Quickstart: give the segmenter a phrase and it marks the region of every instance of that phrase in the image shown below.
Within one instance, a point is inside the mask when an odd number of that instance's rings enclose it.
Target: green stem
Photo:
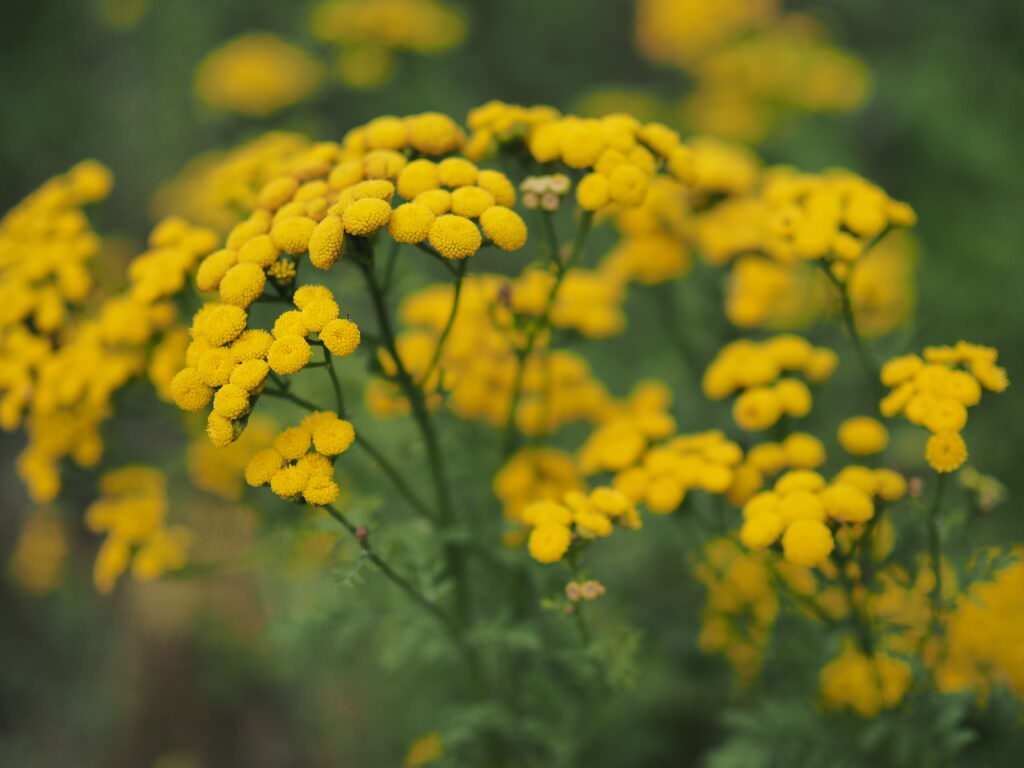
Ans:
[[[336,411],[341,417],[344,417],[345,411],[345,406],[343,394],[340,382],[338,376],[334,367],[332,354],[325,345],[324,350],[325,357],[324,362],[330,378],[335,397]]]
[[[277,389],[265,388],[261,394],[286,400],[306,409],[312,411],[316,411],[320,408],[310,401],[300,397],[290,392]]]
[[[433,354],[425,372],[422,376],[417,386],[421,389],[426,385],[440,360],[444,345],[452,329],[458,310],[462,287],[468,264],[468,259],[464,259],[457,264],[455,272],[454,289],[452,305],[445,325],[437,341]]]
[[[452,524],[454,510],[443,459],[436,431],[429,413],[422,390],[417,387],[398,353],[396,338],[381,288],[374,272],[372,258],[358,262],[368,286],[384,345],[394,362],[397,372],[396,379],[404,395],[409,402],[424,443],[434,486],[437,513],[436,518],[447,528]],[[470,605],[465,563],[461,550],[449,541],[445,546],[445,556],[455,585],[457,610],[459,619],[464,622],[469,615]]]
[[[940,523],[941,507],[947,483],[948,473],[938,473],[937,482],[932,504],[929,511],[928,526],[930,555],[934,576],[934,585],[932,593],[932,622],[934,627],[941,627],[943,603],[942,550]]]
[[[555,279],[550,289],[541,314],[531,326],[527,333],[526,343],[522,349],[517,351],[517,364],[512,393],[504,425],[504,437],[502,443],[502,459],[507,458],[515,449],[518,437],[515,420],[520,399],[526,363],[533,352],[537,340],[542,332],[550,327],[550,316],[557,298],[558,292],[565,276],[580,258],[593,221],[593,212],[583,212],[569,256],[564,263],[558,258],[557,243],[554,251]]]
[[[858,330],[855,315],[847,281],[840,280],[832,271],[829,264],[824,261],[820,261],[821,266],[826,275],[835,287],[840,299],[842,321],[851,340],[871,389],[879,398],[882,393],[879,366],[865,340]]]

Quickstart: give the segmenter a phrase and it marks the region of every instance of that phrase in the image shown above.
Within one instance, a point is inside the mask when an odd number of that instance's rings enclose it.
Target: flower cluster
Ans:
[[[571,454],[551,448],[527,448],[516,453],[504,464],[494,478],[493,487],[494,493],[502,503],[505,519],[511,522],[524,522],[523,511],[530,503],[540,500],[557,501],[570,491],[582,491],[585,486]]]
[[[771,491],[762,491],[751,497],[742,507],[744,522],[739,532],[740,540],[750,549],[765,549],[780,540],[785,558],[791,562],[808,567],[823,565],[835,547],[834,532],[847,525],[865,523],[875,516],[875,496],[884,501],[896,501],[906,493],[906,483],[902,476],[889,469],[870,470],[862,467],[846,467],[829,483],[817,472],[810,470],[789,470],[776,480]]]
[[[4,218],[6,264],[3,270],[4,285],[17,286],[19,293],[4,305],[9,313],[0,327],[0,426],[9,431],[24,425],[30,441],[18,461],[18,471],[35,502],[53,501],[60,489],[60,460],[69,456],[82,467],[95,466],[104,451],[100,428],[111,413],[113,394],[133,378],[148,371],[159,395],[165,395],[184,345],[176,324],[177,308],[171,299],[181,291],[194,264],[217,244],[213,233],[175,218],[162,221],[150,232],[149,248],[128,265],[129,286],[86,311],[79,307],[92,283],[83,263],[100,249],[101,240],[90,230],[80,205],[104,197],[112,184],[109,172],[97,163],[85,162],[65,176],[54,178]]]
[[[821,670],[820,679],[822,696],[827,707],[835,709],[851,709],[862,717],[873,717],[883,709],[891,709],[898,705],[907,693],[912,681],[912,672],[910,664],[901,658],[882,652],[878,652],[869,657],[848,639],[844,643],[841,653]]]
[[[762,342],[739,340],[723,347],[704,373],[702,387],[706,396],[714,400],[721,400],[743,390],[733,403],[733,417],[737,425],[747,431],[763,431],[773,426],[783,417],[802,418],[810,412],[812,405],[811,393],[804,381],[789,374],[800,372],[811,384],[819,384],[830,378],[838,362],[838,356],[828,348],[814,347],[803,338],[785,333]]]
[[[688,129],[754,143],[761,141],[790,116],[805,112],[844,112],[857,108],[867,96],[869,81],[867,70],[857,58],[835,46],[825,33],[810,17],[798,13],[782,14],[779,2],[722,2],[714,0],[642,0],[637,4],[636,37],[640,52],[655,62],[681,68],[695,84],[692,92],[675,109]]]
[[[86,524],[92,532],[107,534],[94,562],[94,582],[98,591],[109,594],[120,576],[131,566],[134,578],[141,580],[153,580],[168,571],[180,569],[185,565],[192,536],[189,530],[181,526],[166,526],[168,503],[165,474],[156,469],[140,466],[129,466],[106,473],[100,480],[101,497],[90,505],[86,513]]]
[[[322,0],[312,10],[310,28],[314,37],[338,46],[336,76],[347,85],[359,88],[372,88],[381,85],[392,76],[396,51],[409,51],[423,55],[435,54],[458,46],[465,34],[465,22],[457,11],[436,0]]]
[[[339,498],[340,490],[334,478],[333,460],[348,450],[356,439],[354,426],[334,412],[324,411],[309,413],[299,425],[283,430],[275,439],[272,446],[259,451],[252,456],[245,469],[245,480],[252,487],[268,485],[275,494],[289,500],[302,500],[313,505],[324,506],[332,504]]]
[[[927,347],[921,356],[911,354],[891,359],[882,367],[881,380],[892,391],[881,400],[880,409],[883,415],[890,418],[902,413],[910,422],[924,427],[931,432],[926,448],[926,460],[937,472],[948,473],[960,468],[967,459],[967,447],[960,433],[967,424],[968,408],[979,404],[983,388],[995,392],[1003,392],[1009,384],[1005,370],[996,364],[998,354],[995,349],[961,342],[954,346]]]
[[[560,561],[574,544],[579,547],[591,540],[609,536],[616,525],[638,530],[642,524],[638,513],[630,499],[620,492],[608,487],[598,486],[587,494],[581,491],[569,491],[563,495],[560,501],[546,500],[536,501],[522,509],[522,519],[531,529],[527,543],[531,557],[542,563],[552,563]]]
[[[236,440],[245,428],[249,415],[271,372],[282,376],[297,373],[312,361],[311,339],[325,350],[325,354],[351,355],[359,345],[360,333],[357,324],[339,316],[340,310],[330,290],[323,286],[307,285],[296,290],[291,298],[295,308],[278,314],[271,332],[247,326],[249,317],[245,309],[230,303],[208,303],[196,313],[190,331],[192,338],[186,350],[185,365],[174,377],[170,388],[177,406],[186,411],[200,411],[212,402],[212,410],[208,417],[207,433],[214,446],[224,447]],[[230,269],[220,286],[229,279]]]

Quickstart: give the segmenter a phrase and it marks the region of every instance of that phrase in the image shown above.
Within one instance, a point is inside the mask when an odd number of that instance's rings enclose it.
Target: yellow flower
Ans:
[[[207,305],[197,313],[193,321],[193,326],[199,335],[205,338],[211,345],[218,347],[233,341],[245,329],[247,322],[247,315],[244,309],[235,305],[223,304]]]
[[[519,214],[509,208],[499,205],[494,205],[483,212],[480,218],[480,225],[484,235],[498,247],[505,251],[514,251],[523,247],[527,240],[527,227]]]
[[[290,255],[297,255],[305,252],[308,248],[313,233],[318,223],[310,218],[303,216],[293,216],[291,217],[277,220],[271,229],[270,236],[274,244],[282,251]]]
[[[418,202],[409,202],[398,207],[392,211],[388,226],[388,231],[395,240],[404,243],[418,243],[426,238],[436,217],[433,211],[427,206]]]
[[[229,378],[229,384],[240,387],[250,393],[262,387],[269,373],[269,366],[265,360],[256,358],[243,361],[234,368]]]
[[[482,243],[482,237],[478,228],[470,219],[452,214],[447,214],[438,217],[432,224],[429,231],[429,242],[441,256],[450,259],[463,259],[474,254],[480,247]]]
[[[831,532],[825,524],[816,520],[802,519],[794,522],[787,527],[782,539],[784,555],[787,560],[796,564],[811,567],[818,566],[825,562],[834,548],[834,542]]]
[[[268,34],[248,34],[230,41],[207,55],[197,69],[195,77],[196,93],[207,103],[214,107],[260,117],[266,116],[284,107],[300,102],[319,87],[323,75],[321,66],[301,49]]]
[[[571,542],[571,533],[569,528],[565,525],[554,523],[544,523],[532,529],[528,541],[528,546],[531,556],[540,563],[549,563],[558,562],[567,551]]]
[[[271,368],[278,374],[290,374],[298,372],[309,363],[311,356],[311,348],[307,342],[302,336],[295,334],[285,334],[275,339],[268,352],[268,362]]]
[[[199,411],[206,407],[211,401],[213,397],[213,389],[203,381],[195,369],[186,367],[177,373],[172,380],[170,387],[171,394],[178,407],[186,411]]]
[[[281,498],[292,499],[300,495],[305,489],[309,482],[311,473],[307,465],[293,464],[284,467],[276,472],[272,477],[270,482],[271,490]]]
[[[941,473],[948,473],[959,469],[964,463],[968,456],[966,444],[959,433],[955,432],[938,432],[932,435],[927,442],[925,457],[931,467]]]
[[[813,469],[822,465],[826,459],[825,448],[821,441],[812,435],[805,433],[793,433],[782,442],[782,450],[787,464],[794,468]]]
[[[740,529],[739,534],[740,539],[745,546],[751,549],[763,549],[774,543],[782,532],[784,527],[782,517],[769,511],[747,517]]]
[[[312,437],[314,446],[319,453],[328,456],[340,455],[349,449],[356,437],[354,427],[350,422],[340,419],[333,419],[316,426]]]
[[[345,231],[355,236],[369,236],[388,224],[392,210],[390,204],[384,200],[373,197],[367,197],[355,201],[344,210],[343,219]]]
[[[874,516],[874,509],[870,496],[857,487],[838,482],[830,485],[822,491],[821,498],[826,512],[831,518],[840,522],[851,523],[860,523],[868,521]]]
[[[867,456],[884,451],[888,443],[888,433],[884,425],[876,419],[864,416],[848,418],[840,424],[838,431],[838,439],[842,447],[849,453],[856,456]]]
[[[341,256],[343,252],[344,236],[344,226],[343,221],[339,216],[328,215],[323,218],[314,229],[309,240],[308,249],[311,262],[320,269],[327,269],[335,263]]]
[[[776,392],[766,387],[757,387],[745,391],[736,400],[733,406],[733,417],[737,425],[748,431],[759,431],[767,429],[776,423],[782,414],[782,405]]]
[[[221,280],[219,286],[220,299],[225,303],[247,308],[262,294],[266,280],[266,276],[261,266],[255,263],[246,262],[237,264],[228,269]]]
[[[280,470],[284,462],[284,458],[273,448],[266,448],[253,455],[247,464],[245,470],[245,479],[247,484],[254,487],[265,485],[270,482],[272,477]]]
[[[607,205],[611,199],[610,184],[607,177],[599,173],[589,173],[577,184],[576,196],[579,206],[583,209],[589,211],[595,211]]]
[[[346,356],[354,353],[360,342],[360,331],[358,326],[349,319],[334,319],[327,323],[319,334],[320,340],[333,355]]]
[[[213,412],[228,419],[235,420],[247,413],[250,407],[248,391],[239,385],[228,383],[218,389],[213,399]]]
[[[475,184],[478,177],[478,170],[475,164],[463,158],[451,157],[443,160],[437,165],[438,176],[440,183],[450,188],[456,188]]]

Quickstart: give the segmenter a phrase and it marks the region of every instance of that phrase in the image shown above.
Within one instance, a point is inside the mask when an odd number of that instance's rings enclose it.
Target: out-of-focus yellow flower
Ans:
[[[252,33],[229,41],[206,56],[195,71],[195,86],[198,96],[211,107],[263,118],[283,108],[304,100],[319,87],[323,76],[322,67],[305,51],[270,34]]]

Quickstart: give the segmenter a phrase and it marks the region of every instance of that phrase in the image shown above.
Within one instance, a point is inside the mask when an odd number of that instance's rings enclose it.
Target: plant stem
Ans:
[[[942,549],[940,525],[941,506],[946,488],[948,473],[938,473],[936,487],[932,504],[930,508],[928,522],[930,557],[932,564],[934,576],[934,585],[932,593],[933,612],[932,621],[934,627],[941,626],[943,601],[942,558]]]
[[[841,314],[845,328],[853,343],[855,350],[868,381],[871,391],[879,398],[882,393],[879,366],[865,340],[858,330],[855,315],[847,281],[840,280],[832,271],[828,263],[820,261],[821,266],[826,275],[835,287],[840,298]]]
[[[422,392],[416,385],[398,353],[397,344],[390,317],[380,285],[374,273],[372,258],[357,262],[363,273],[370,293],[383,342],[395,364],[397,372],[397,382],[408,400],[426,448],[428,462],[433,480],[437,510],[436,519],[444,526],[451,527],[454,509],[438,438]],[[446,542],[445,554],[449,570],[455,584],[457,615],[460,621],[467,621],[470,609],[470,603],[464,558],[460,549],[451,542]]]
[[[437,340],[433,354],[425,372],[418,383],[418,387],[422,389],[426,385],[440,360],[444,345],[450,333],[457,315],[463,282],[468,264],[468,258],[459,262],[455,270],[454,290],[452,304],[446,324]]]
[[[278,389],[265,388],[262,392],[262,394],[286,400],[306,409],[312,411],[316,411],[320,408],[310,401],[300,397],[290,392]]]
[[[336,411],[341,417],[344,417],[345,411],[345,406],[344,399],[340,382],[334,367],[332,354],[326,346],[323,347],[325,357],[324,362],[330,378],[335,397]]]
[[[593,212],[584,212],[578,225],[572,248],[564,264],[559,257],[556,243],[554,249],[555,279],[550,289],[542,312],[527,332],[527,338],[524,347],[517,351],[517,366],[509,406],[505,420],[502,448],[502,459],[507,458],[515,449],[517,438],[515,419],[521,395],[526,364],[533,351],[540,334],[550,326],[550,316],[557,298],[558,292],[565,276],[581,256],[586,239],[591,229],[593,218]]]

